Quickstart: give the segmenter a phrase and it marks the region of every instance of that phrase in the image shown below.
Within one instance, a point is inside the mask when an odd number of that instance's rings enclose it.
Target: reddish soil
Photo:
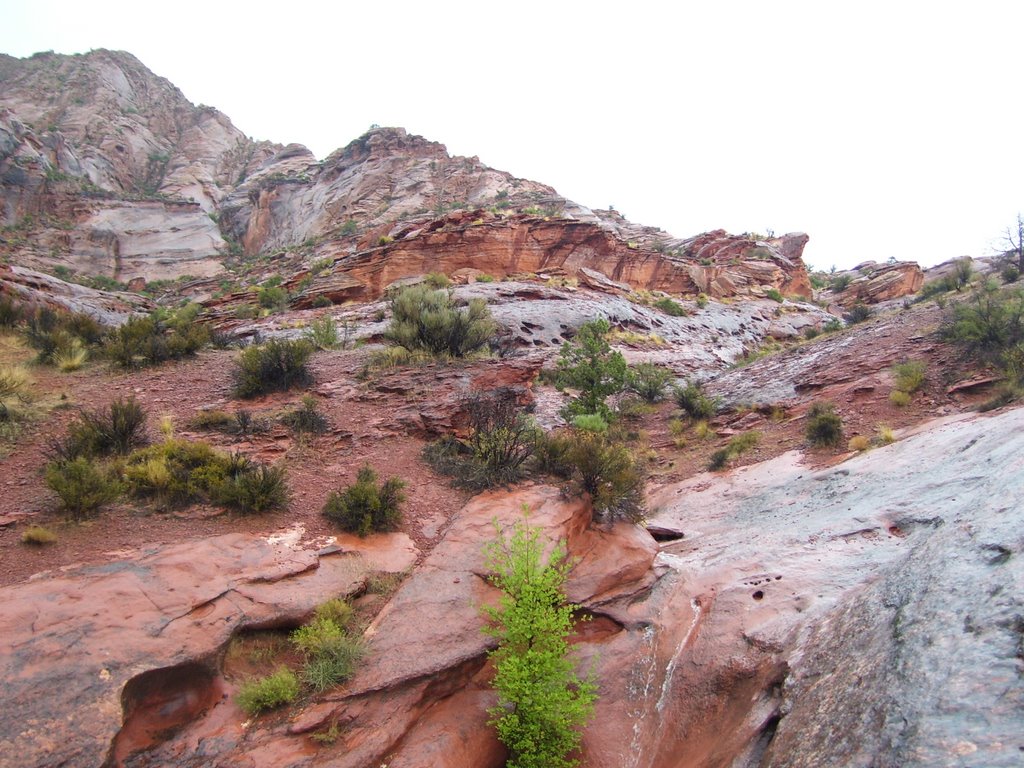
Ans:
[[[231,398],[231,362],[237,352],[209,350],[194,359],[126,374],[94,362],[77,373],[63,374],[45,366],[32,369],[36,393],[66,392],[70,407],[52,411],[47,418],[24,429],[9,454],[0,461],[3,494],[0,519],[18,518],[0,528],[0,586],[17,582],[43,570],[104,561],[120,550],[233,532],[268,532],[301,524],[309,538],[332,536],[334,528],[319,512],[330,492],[351,483],[362,464],[374,466],[381,477],[398,476],[407,482],[403,529],[425,553],[440,539],[451,517],[469,496],[435,475],[419,457],[424,441],[388,427],[387,416],[407,403],[405,397],[375,391],[371,403],[359,399],[375,387],[356,378],[367,354],[361,350],[317,353],[311,367],[320,392],[320,409],[332,425],[327,434],[295,440],[282,426],[244,442],[217,432],[185,432],[187,422],[201,409],[218,408],[231,412],[244,408],[264,417],[297,405],[305,392],[298,390],[245,401]],[[42,475],[48,442],[62,435],[77,410],[96,408],[130,394],[138,398],[148,410],[151,438],[158,439],[160,417],[170,415],[179,436],[205,440],[219,447],[246,452],[264,461],[285,461],[291,493],[289,510],[261,515],[243,516],[200,505],[163,512],[135,502],[114,503],[81,525],[67,522],[57,510],[57,498],[45,485]],[[57,533],[57,543],[41,547],[22,544],[20,535],[29,524],[43,525]]]

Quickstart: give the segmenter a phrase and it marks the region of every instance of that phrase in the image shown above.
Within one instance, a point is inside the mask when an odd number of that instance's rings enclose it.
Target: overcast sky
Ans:
[[[68,54],[98,48],[125,49],[180,88],[191,101],[216,106],[253,138],[307,144],[320,158],[364,132],[373,123],[398,126],[446,144],[451,154],[474,155],[493,167],[554,186],[562,194],[591,208],[613,205],[630,219],[683,237],[719,227],[734,231],[806,231],[811,237],[804,259],[819,268],[894,257],[932,264],[964,254],[985,255],[1024,204],[1021,91],[1024,2],[900,2],[677,2],[581,2],[277,2],[72,2],[0,0],[0,51],[21,57],[45,49]]]

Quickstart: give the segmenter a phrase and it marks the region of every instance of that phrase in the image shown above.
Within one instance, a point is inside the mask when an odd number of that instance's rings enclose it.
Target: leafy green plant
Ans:
[[[271,339],[263,344],[248,347],[240,353],[234,375],[234,394],[238,397],[247,398],[309,384],[312,380],[307,364],[313,352],[313,346],[306,340]]]
[[[401,290],[391,300],[392,322],[384,335],[393,343],[412,352],[421,350],[438,357],[464,357],[486,346],[498,329],[484,300],[473,298],[465,309],[457,306],[453,297],[448,291],[432,289],[428,286],[420,285]]]
[[[285,468],[278,466],[270,466],[262,464],[249,464],[234,472],[227,472],[225,478],[219,486],[210,489],[212,499],[223,506],[239,512],[257,514],[287,507],[289,499]]]
[[[324,350],[334,349],[339,345],[340,341],[337,326],[334,318],[330,315],[324,315],[311,323],[305,334],[305,338],[309,340],[317,349]]]
[[[496,541],[486,548],[486,565],[494,573],[490,581],[502,591],[498,606],[483,609],[491,623],[483,630],[498,641],[498,647],[489,654],[496,670],[493,685],[499,696],[498,705],[488,711],[499,738],[509,751],[508,768],[571,768],[579,763],[569,756],[580,746],[581,730],[591,716],[597,688],[594,680],[577,676],[567,640],[572,631],[575,606],[569,604],[562,589],[569,566],[563,545],[559,544],[545,561],[540,533],[525,521],[516,524],[507,540],[499,529]]]
[[[240,689],[236,696],[236,700],[240,707],[250,716],[254,716],[264,711],[276,708],[292,702],[298,695],[300,691],[299,681],[291,670],[285,667],[280,667],[272,674],[266,677],[247,681]]]
[[[852,281],[852,276],[848,274],[840,274],[834,276],[831,280],[829,285],[830,289],[833,293],[840,293],[846,290]]]
[[[46,468],[45,479],[47,486],[57,494],[60,499],[63,511],[72,519],[79,521],[95,513],[102,506],[115,500],[122,493],[122,487],[119,481],[108,472],[85,457],[79,457],[72,460],[51,462]]]
[[[176,360],[193,355],[210,341],[210,331],[197,321],[200,310],[199,305],[189,305],[175,312],[157,311],[145,317],[134,317],[108,334],[103,342],[103,353],[116,364],[126,369],[159,364],[169,360]]]
[[[774,288],[770,288],[765,292],[766,297],[781,304],[784,300],[784,297],[778,289]]]
[[[843,437],[842,419],[835,409],[834,404],[826,402],[815,402],[810,408],[807,415],[806,437],[811,444],[817,446],[831,446],[838,445]]]
[[[397,527],[401,519],[400,506],[405,499],[403,491],[405,484],[402,480],[393,477],[378,486],[376,472],[367,465],[358,471],[356,482],[340,492],[331,492],[321,512],[344,530],[365,536],[372,532],[392,530]]]
[[[539,431],[535,436],[533,455],[533,465],[535,470],[541,474],[552,475],[566,479],[570,477],[573,469],[570,454],[572,446],[572,440],[570,434],[564,431],[547,432]]]
[[[612,418],[611,412],[605,403],[606,397],[624,390],[627,380],[627,365],[621,353],[612,351],[606,337],[611,329],[607,320],[600,318],[583,324],[573,339],[562,346],[556,369],[556,380],[559,386],[576,388],[580,393],[566,406],[564,415],[569,418],[582,414],[599,414],[606,422]]]
[[[652,363],[640,363],[630,368],[627,376],[628,388],[649,403],[659,402],[664,398],[668,385],[674,378],[672,371]]]
[[[863,303],[858,301],[850,309],[845,315],[846,322],[853,324],[862,322],[873,316],[874,312],[870,307]]]

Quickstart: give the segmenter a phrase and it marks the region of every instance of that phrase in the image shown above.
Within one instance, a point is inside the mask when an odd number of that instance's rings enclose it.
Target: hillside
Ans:
[[[122,51],[0,59],[0,476],[0,659],[6,704],[0,717],[0,766],[334,766],[338,768],[503,768],[510,756],[490,724],[496,664],[482,608],[499,600],[486,548],[525,515],[544,542],[563,541],[569,557],[563,594],[572,602],[571,656],[596,685],[597,701],[579,748],[580,765],[595,768],[1018,765],[1021,756],[1024,416],[1020,404],[1023,297],[994,260],[961,260],[924,272],[915,264],[866,262],[847,272],[810,275],[801,258],[808,235],[710,232],[680,237],[563,198],[552,188],[499,171],[401,129],[375,127],[320,161],[301,145],[255,141]],[[295,690],[262,710],[246,708],[250,683],[290,669]],[[366,468],[405,484],[345,496]],[[598,340],[581,376],[569,378],[569,357],[595,332]],[[600,368],[611,394],[593,410],[578,411]],[[348,526],[347,505],[398,515]],[[480,457],[497,455],[500,474],[486,474]]]

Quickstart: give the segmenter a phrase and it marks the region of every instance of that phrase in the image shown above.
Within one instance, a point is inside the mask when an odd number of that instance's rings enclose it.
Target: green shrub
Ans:
[[[958,290],[958,283],[955,276],[951,275],[924,284],[919,292],[916,300],[920,302],[950,291]]]
[[[321,692],[351,678],[359,661],[365,653],[364,646],[360,639],[347,635],[342,635],[336,643],[331,646],[329,650],[306,661],[302,675],[303,681],[317,692]]]
[[[973,273],[973,263],[970,257],[965,256],[954,261],[954,270],[953,277],[956,283],[956,290],[959,291],[970,283]]]
[[[757,445],[760,439],[760,433],[752,430],[732,437],[726,446],[713,452],[709,460],[708,469],[712,471],[717,471],[726,467],[730,461]]]
[[[342,629],[347,629],[352,621],[353,617],[353,610],[350,604],[344,598],[332,598],[319,605],[315,610],[314,618],[320,620],[328,620],[332,621]]]
[[[575,429],[595,433],[606,433],[610,425],[599,414],[581,414],[573,418],[572,425]]]
[[[681,304],[668,297],[664,297],[657,300],[653,303],[654,307],[671,316],[678,317],[685,316],[689,313]]]
[[[35,525],[31,525],[21,534],[21,541],[26,544],[37,546],[43,546],[55,543],[58,537],[51,531],[43,526]]]
[[[308,433],[315,434],[321,434],[327,431],[328,423],[325,417],[319,412],[317,399],[309,394],[302,398],[302,406],[285,413],[280,420],[296,434]]]
[[[451,285],[451,281],[445,273],[437,272],[431,272],[425,276],[424,280],[425,284],[435,289],[441,289],[449,287]]]
[[[781,303],[785,300],[779,289],[771,288],[766,291],[766,297],[776,302]]]
[[[80,457],[92,458],[117,454],[126,454],[148,442],[146,430],[147,416],[143,407],[134,397],[112,401],[108,407],[82,413],[69,424],[66,439],[51,445],[52,451],[58,458],[68,460]]]
[[[581,679],[575,671],[568,640],[573,628],[575,606],[568,603],[563,587],[569,567],[564,545],[558,544],[548,558],[538,531],[524,522],[516,524],[508,540],[499,530],[498,539],[485,549],[487,568],[495,573],[490,580],[502,592],[498,606],[483,609],[490,622],[483,630],[497,641],[497,648],[489,654],[495,669],[493,685],[498,693],[498,704],[488,712],[500,740],[509,749],[509,768],[570,768],[578,763],[569,757],[580,746],[580,729],[591,716],[598,686],[592,678]]]
[[[727,448],[720,448],[712,453],[708,465],[708,470],[713,471],[717,471],[726,467],[732,456]]]
[[[718,399],[709,397],[704,393],[702,385],[695,381],[689,381],[682,387],[678,387],[673,390],[673,394],[678,407],[684,411],[687,415],[696,420],[704,420],[712,418],[716,415],[718,408]]]
[[[572,478],[579,492],[589,494],[591,499],[595,516],[607,521],[621,519],[637,522],[642,519],[645,511],[643,497],[644,479],[632,454],[626,446],[613,442],[604,434],[575,429],[572,433],[568,457],[573,469]]]
[[[822,328],[822,333],[833,333],[842,330],[843,326],[843,322],[838,318],[832,318]]]
[[[840,293],[846,290],[852,281],[852,276],[848,274],[840,274],[833,277],[830,283],[830,290],[834,293]]]
[[[820,331],[815,327],[809,326],[805,329],[803,334],[805,339],[809,341],[812,340],[820,335]]]
[[[248,347],[240,353],[234,375],[234,393],[237,397],[248,398],[275,391],[286,390],[294,386],[308,385],[312,380],[307,364],[313,352],[313,346],[306,340],[271,339],[263,344]]]
[[[661,401],[664,397],[669,383],[675,377],[670,369],[651,363],[640,363],[629,369],[627,380],[629,389],[638,395],[646,402],[653,403]]]
[[[0,366],[0,420],[6,419],[9,414],[8,407],[10,402],[14,400],[23,400],[27,398],[30,380],[27,371],[19,366]]]
[[[222,410],[212,409],[199,411],[188,423],[191,429],[219,431],[227,433],[231,433],[235,431],[237,422],[235,416]]]
[[[247,681],[241,688],[236,696],[236,700],[241,709],[251,716],[255,716],[261,712],[279,707],[292,702],[298,696],[300,689],[299,682],[293,672],[285,667],[281,667],[268,677]]]
[[[262,307],[273,311],[287,309],[289,298],[288,292],[284,288],[279,285],[267,285],[257,288],[257,303]]]
[[[192,304],[173,312],[159,310],[145,317],[133,317],[107,335],[103,342],[103,353],[116,364],[126,369],[158,364],[191,356],[210,342],[210,333],[207,327],[197,322],[200,306]]]
[[[971,292],[966,300],[955,305],[945,319],[941,334],[947,339],[961,346],[969,353],[995,363],[1008,351],[1024,342],[1024,289],[999,289],[991,282]]]
[[[893,371],[896,381],[896,388],[908,394],[911,394],[919,390],[925,382],[926,368],[926,364],[922,361],[914,360],[910,360],[905,362],[897,364],[893,366]]]
[[[340,492],[331,492],[321,512],[344,530],[365,536],[372,532],[393,530],[401,522],[400,505],[406,499],[402,489],[406,484],[394,476],[378,486],[376,472],[367,465],[359,470],[356,482]]]
[[[1005,284],[1015,283],[1020,277],[1020,270],[1015,264],[1006,264],[1001,270],[1000,274],[1002,279]],[[2,312],[0,312],[0,325],[3,324]]]
[[[12,298],[6,295],[0,295],[0,328],[14,328],[25,321],[25,313],[20,303],[15,302]]]
[[[870,307],[863,303],[858,301],[851,308],[845,315],[846,322],[853,324],[862,322],[873,316],[874,312]]]
[[[815,402],[808,411],[807,419],[806,436],[811,444],[817,446],[833,446],[839,444],[843,437],[842,421],[833,404],[825,402]]]
[[[45,479],[46,485],[59,496],[63,511],[74,520],[81,520],[96,512],[102,506],[115,500],[123,490],[118,480],[105,470],[84,457],[79,457],[72,460],[51,462],[46,468]]]
[[[78,348],[97,343],[102,337],[103,329],[94,319],[87,315],[54,310],[47,307],[40,307],[26,317],[23,332],[26,342],[37,351],[37,363],[50,364],[60,357],[67,359]]]
[[[219,486],[210,489],[212,499],[223,506],[242,513],[260,513],[288,507],[289,495],[286,480],[286,472],[283,467],[254,464],[240,471],[226,473],[226,478]]]
[[[598,414],[606,421],[610,421],[611,413],[604,401],[607,397],[622,391],[626,385],[628,367],[620,351],[612,351],[606,337],[610,330],[607,320],[600,318],[583,324],[572,341],[563,344],[557,364],[556,380],[559,386],[579,389],[579,394],[565,407],[563,415],[567,418],[582,414]]]
[[[897,407],[902,408],[908,406],[912,399],[910,393],[897,389],[891,392],[889,398],[891,403]]]
[[[337,326],[333,317],[329,315],[325,315],[311,323],[305,334],[305,338],[309,340],[317,349],[324,350],[335,349],[339,344],[339,338]]]
[[[701,309],[705,308],[709,302],[709,299],[706,294],[702,293],[697,295],[695,302],[697,307]]]
[[[565,432],[545,432],[538,430],[534,440],[533,461],[534,470],[542,474],[553,475],[566,479],[570,477],[573,469],[570,454],[572,446],[572,439],[570,434]]]
[[[393,343],[412,352],[421,350],[435,356],[463,357],[485,347],[498,330],[483,299],[472,299],[466,308],[459,308],[449,292],[420,285],[401,290],[391,300],[392,322],[384,335]]]

